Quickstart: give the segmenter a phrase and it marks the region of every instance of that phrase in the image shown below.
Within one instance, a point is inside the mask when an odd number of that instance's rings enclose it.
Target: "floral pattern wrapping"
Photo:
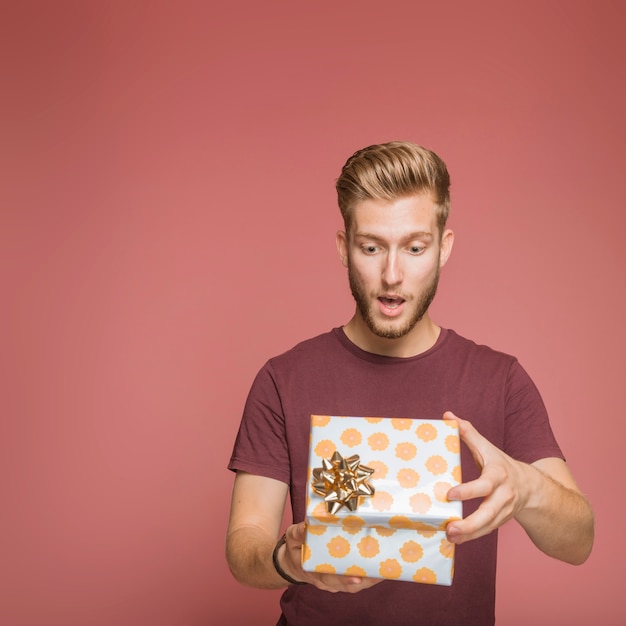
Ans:
[[[448,501],[446,495],[451,487],[461,482],[460,445],[457,421],[395,418],[322,416],[313,415],[311,419],[306,521],[307,530],[302,552],[303,569],[312,571],[409,581],[428,584],[451,585],[454,571],[454,545],[446,541],[445,530],[447,523],[462,516],[462,503]],[[346,458],[357,454],[362,464],[374,470],[369,480],[374,489],[373,496],[359,498],[357,511],[342,508],[334,514],[329,513],[324,497],[315,493],[312,487],[313,469],[321,466],[323,459],[330,459],[336,451]]]

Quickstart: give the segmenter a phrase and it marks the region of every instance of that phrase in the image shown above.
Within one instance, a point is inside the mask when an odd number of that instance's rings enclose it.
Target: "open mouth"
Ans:
[[[395,308],[400,305],[403,301],[403,299],[396,297],[393,298],[389,297],[380,297],[379,299],[386,307],[391,308]]]
[[[402,297],[398,297],[380,296],[378,299],[381,304],[381,307],[384,313],[391,314],[396,313],[400,311],[402,306],[405,301]]]

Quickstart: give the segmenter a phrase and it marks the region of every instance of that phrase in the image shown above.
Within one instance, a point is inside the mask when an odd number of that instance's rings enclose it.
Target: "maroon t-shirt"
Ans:
[[[289,484],[294,523],[304,520],[310,420],[312,414],[440,419],[447,409],[472,422],[480,433],[513,458],[529,463],[548,457],[563,458],[550,427],[545,407],[536,387],[516,359],[463,338],[451,330],[442,329],[436,344],[428,351],[410,358],[386,357],[365,352],[353,344],[340,328],[301,343],[291,350],[268,361],[256,377],[248,397],[228,469],[270,477]],[[288,587],[281,599],[283,614],[278,624],[291,626],[446,625],[470,624],[477,626],[494,624],[497,531],[487,536],[456,547],[454,582],[450,587],[387,580],[356,594],[323,592],[310,585]],[[471,481],[480,474],[464,444],[461,449],[463,482]],[[480,501],[464,502],[464,517],[476,509]]]

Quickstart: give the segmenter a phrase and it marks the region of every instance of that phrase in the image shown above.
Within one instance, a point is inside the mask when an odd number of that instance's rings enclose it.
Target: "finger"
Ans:
[[[478,449],[484,441],[484,439],[468,420],[464,420],[460,418],[456,418],[458,423],[459,430],[459,434],[462,439],[470,449]]]
[[[497,508],[486,502],[484,502],[473,514],[462,520],[456,520],[447,525],[446,532],[447,538],[451,543],[460,544],[480,537],[488,534],[497,528],[500,524],[498,517]]]
[[[295,542],[301,545],[304,541],[305,537],[305,522],[300,522],[300,523],[292,525],[287,531],[288,536]]]
[[[468,420],[465,420],[457,416],[451,411],[446,411],[443,415],[443,420],[449,420],[456,421],[458,425],[459,434],[468,446],[477,448],[483,438]]]
[[[367,578],[363,578],[358,582],[360,583],[350,584],[344,588],[344,591],[350,593],[356,593],[380,583],[383,579]]]
[[[481,493],[488,492],[476,511],[463,520],[456,520],[450,523],[446,529],[451,542],[459,543],[485,535],[497,528],[513,517],[515,505],[514,493],[508,484],[500,482],[496,473],[488,471],[489,476],[484,475],[475,481],[468,483],[462,487],[470,486],[474,490],[473,494],[479,497]]]
[[[491,445],[488,440],[479,433],[469,421],[457,418],[459,429],[459,434],[461,439],[469,450],[477,467],[482,470],[486,463],[486,459],[488,455],[488,446]]]
[[[448,491],[447,496],[448,500],[453,501],[464,501],[479,498],[483,498],[489,495],[494,489],[493,481],[486,476],[483,475],[472,481],[466,483],[462,483],[453,487]]]
[[[357,577],[329,574],[321,574],[317,575],[318,582],[317,587],[330,592],[340,592],[355,593],[373,586],[382,581],[379,579],[364,577]]]

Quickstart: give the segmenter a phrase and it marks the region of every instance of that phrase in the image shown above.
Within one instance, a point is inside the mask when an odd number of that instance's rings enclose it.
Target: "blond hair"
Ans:
[[[437,222],[440,237],[443,232],[448,218],[450,205],[450,178],[445,164],[439,156],[430,150],[409,142],[394,141],[388,143],[372,145],[355,152],[346,162],[336,183],[339,206],[347,233],[351,225],[353,208],[359,202],[367,199],[388,200],[429,192],[437,206]]]

